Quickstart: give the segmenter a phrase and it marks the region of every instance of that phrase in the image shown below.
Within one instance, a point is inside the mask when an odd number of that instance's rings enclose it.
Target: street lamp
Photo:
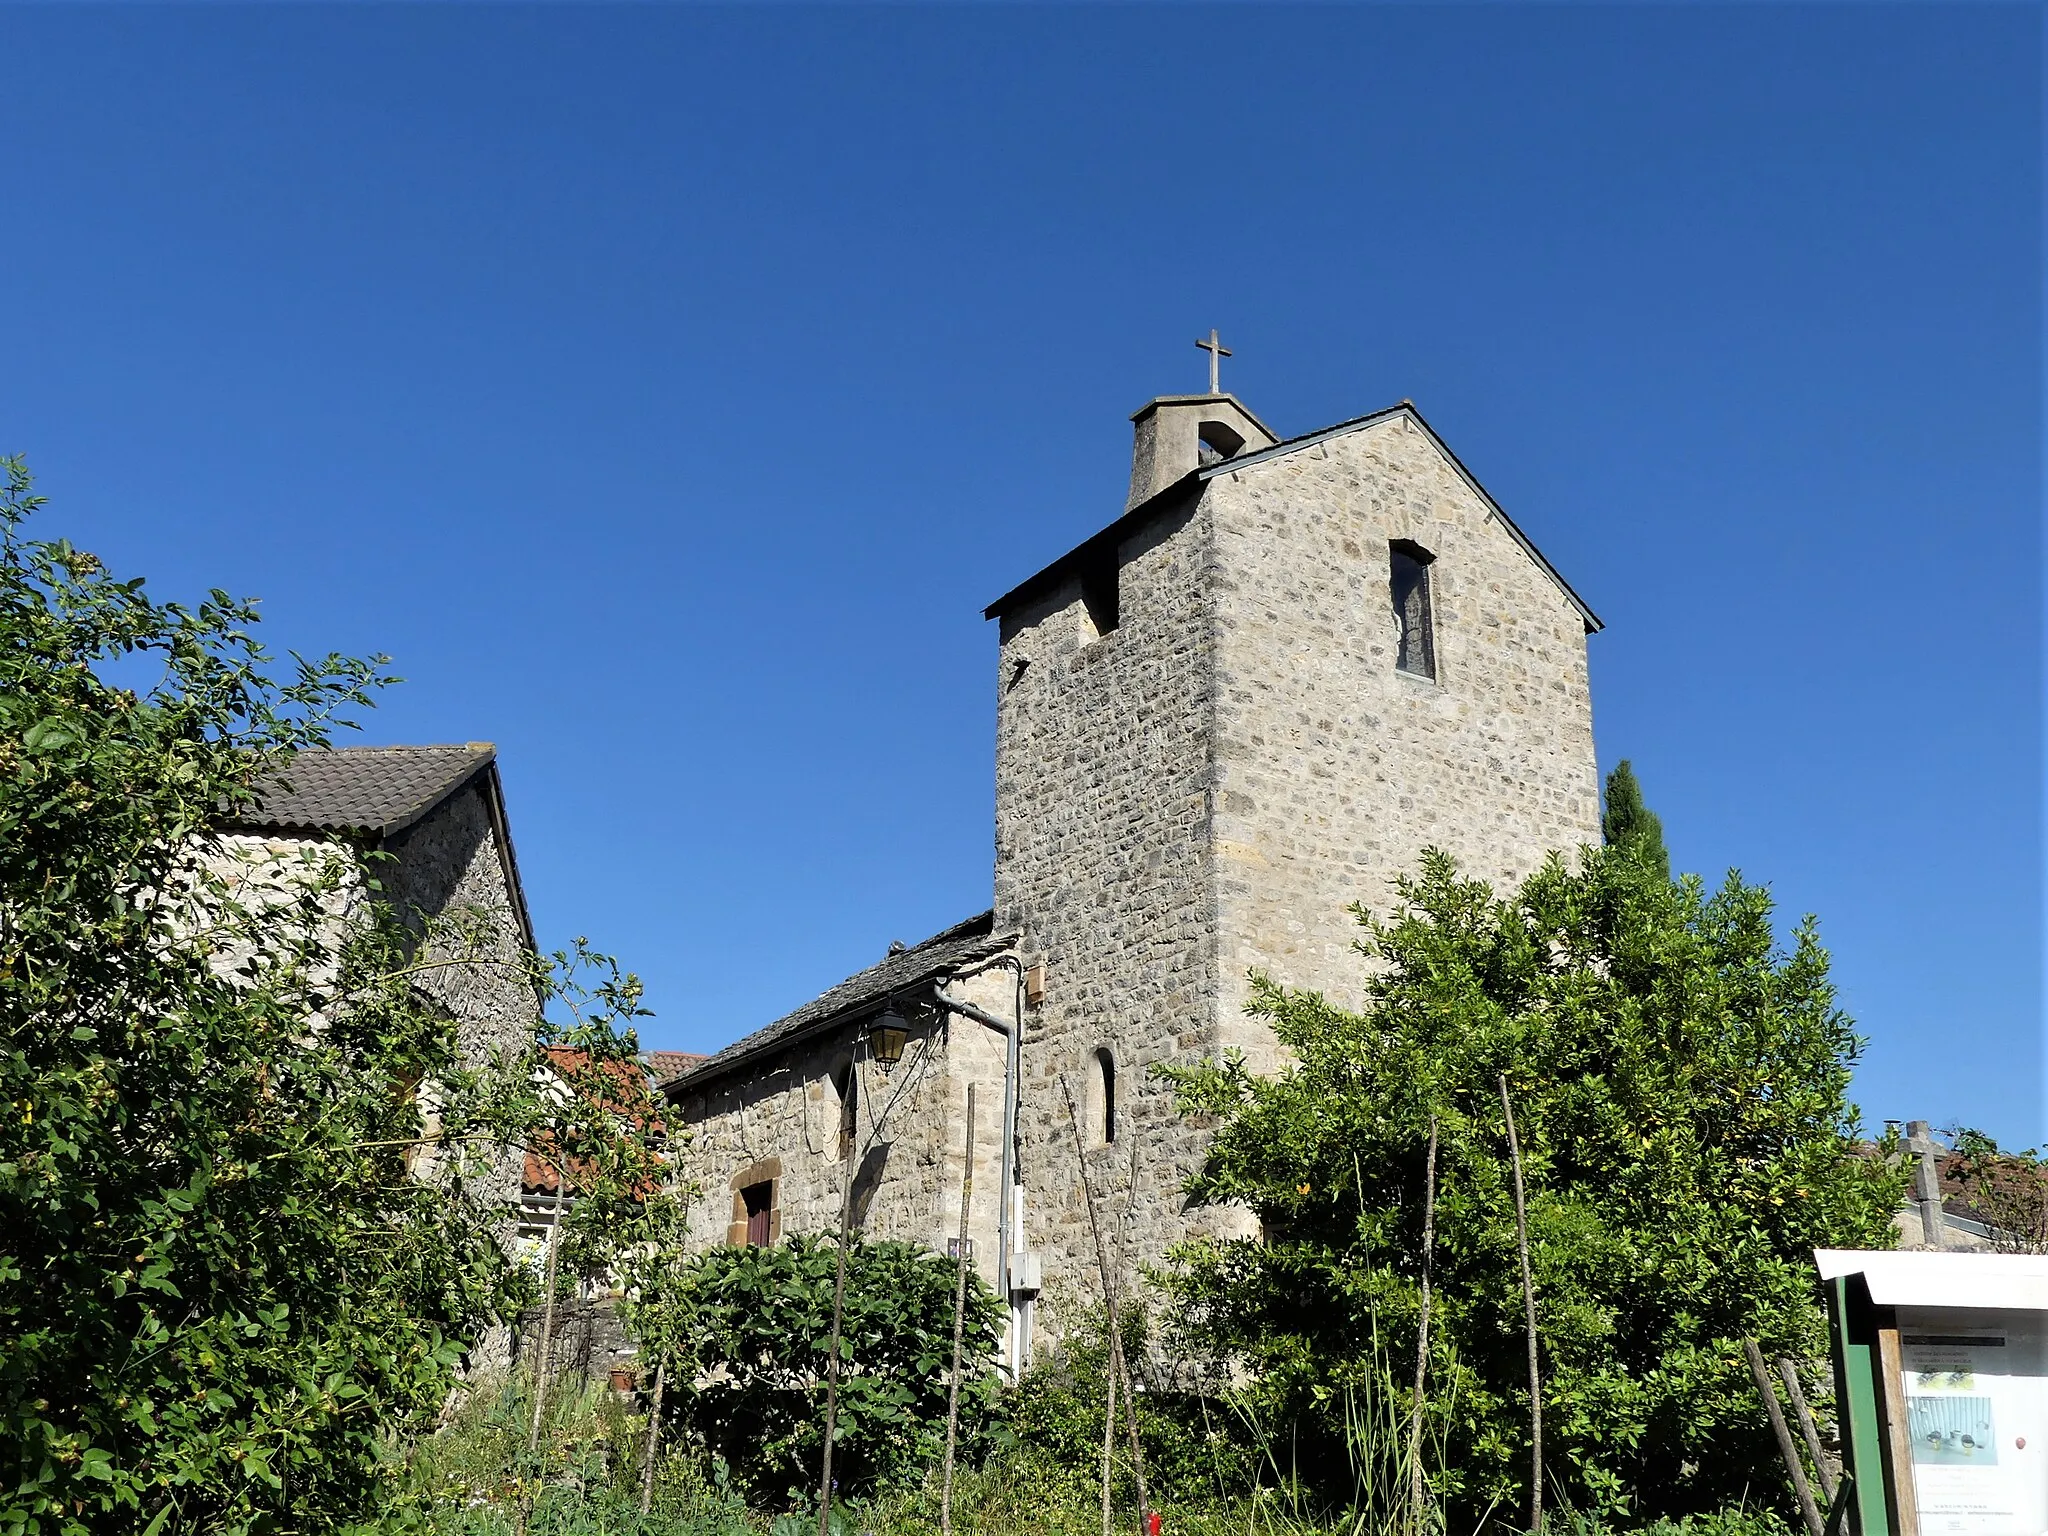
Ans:
[[[868,1037],[874,1060],[886,1069],[901,1061],[908,1034],[908,1024],[893,998],[870,1026]]]

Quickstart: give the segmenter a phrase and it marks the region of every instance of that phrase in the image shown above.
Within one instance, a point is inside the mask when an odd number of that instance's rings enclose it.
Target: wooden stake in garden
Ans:
[[[1536,1306],[1527,1229],[1524,1173],[1506,1076],[1504,1072],[1498,1077],[1512,1164],[1520,1270],[1525,1303],[1532,1428],[1532,1477],[1530,1497],[1530,1533],[1541,1533],[1543,1506],[1543,1450],[1541,1390]]]
[[[842,1331],[846,1252],[850,1238],[851,1206],[858,1165],[858,1145],[848,1145],[846,1155],[846,1173],[843,1186],[832,1317],[827,1367],[827,1397],[819,1496],[818,1536],[829,1536],[830,1505],[833,1486],[832,1469],[839,1372],[839,1356]],[[858,1092],[858,1059],[849,1068],[846,1092],[850,1097]]]
[[[560,1170],[556,1169],[557,1188],[554,1201],[553,1218],[549,1229],[544,1270],[545,1302],[534,1384],[534,1404],[528,1443],[529,1454],[537,1449],[550,1371],[550,1360],[556,1296],[556,1283],[560,1228],[564,1210],[565,1182]]]
[[[1117,1394],[1117,1378],[1113,1371],[1105,1371],[1106,1388],[1105,1397],[1105,1424],[1101,1468],[1101,1515],[1103,1536],[1112,1536],[1112,1470]]]
[[[1761,1396],[1797,1498],[1804,1524],[1811,1536],[1823,1536],[1823,1520],[1814,1500],[1797,1451],[1776,1396],[1760,1348],[1754,1339],[1744,1338],[1743,1348],[1755,1384]]]
[[[644,1518],[650,1511],[659,1450],[661,1421],[665,1391],[665,1358],[658,1357],[653,1387],[645,1449],[640,1506],[640,1513]],[[671,1143],[671,1173],[669,1194],[673,1197],[680,1193],[682,1174],[680,1159],[680,1143]],[[689,1226],[686,1206],[681,1236],[686,1242]]]
[[[1430,1116],[1425,1168],[1425,1200],[1421,1251],[1420,1306],[1417,1355],[1409,1428],[1410,1508],[1412,1536],[1420,1536],[1425,1524],[1426,1490],[1422,1458],[1424,1403],[1431,1325],[1434,1216],[1439,1123],[1436,1115]]]
[[[1816,1467],[1826,1502],[1832,1507],[1836,1495],[1837,1483],[1833,1468],[1825,1455],[1800,1379],[1796,1363],[1789,1356],[1779,1356],[1776,1362],[1794,1409],[1801,1433]]]
[[[1103,1536],[1112,1536],[1113,1526],[1112,1504],[1114,1447],[1118,1377],[1114,1371],[1105,1369],[1105,1424],[1102,1459],[1101,1509]],[[1122,1229],[1118,1237],[1118,1258],[1120,1264],[1126,1255],[1125,1241],[1131,1205],[1134,1198],[1137,1173],[1136,1139],[1132,1137],[1132,1157],[1127,1187]],[[1136,1423],[1133,1414],[1130,1427],[1135,1431]]]
[[[942,1486],[941,1521],[942,1536],[952,1536],[951,1508],[962,1363],[965,1303],[967,1290],[970,1203],[972,1191],[976,1112],[976,1086],[970,1083],[967,1087],[965,1152],[959,1218],[951,1380],[949,1390]]]
[[[1125,1360],[1116,1305],[1116,1294],[1087,1167],[1085,1145],[1079,1128],[1078,1115],[1070,1086],[1062,1073],[1060,1081],[1077,1156],[1077,1163],[1094,1243],[1110,1338],[1110,1353],[1115,1385],[1121,1387],[1126,1407],[1126,1420],[1138,1499],[1138,1536],[1148,1536],[1147,1519],[1150,1509],[1137,1424],[1135,1401]]]
[[[652,1392],[648,1429],[645,1442],[639,1511],[643,1517],[647,1516],[651,1508],[659,1443],[659,1435],[665,1387],[665,1362],[658,1362]]]

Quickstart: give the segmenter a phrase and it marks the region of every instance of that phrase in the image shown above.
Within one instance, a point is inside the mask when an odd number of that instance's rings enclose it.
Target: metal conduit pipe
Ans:
[[[1015,1250],[1013,1212],[1015,1203],[1016,1159],[1021,1071],[1021,1035],[1024,1001],[1024,969],[1020,958],[1007,955],[934,979],[934,1001],[942,1008],[990,1028],[1006,1037],[1003,1125],[999,1187],[997,1277],[1010,1313],[1008,1355],[1012,1382],[1019,1380],[1022,1369],[1023,1326],[1011,1279],[1011,1262]],[[949,997],[944,989],[950,982],[994,968],[1009,968],[1014,974],[1013,1022],[1007,1022],[977,1006]]]

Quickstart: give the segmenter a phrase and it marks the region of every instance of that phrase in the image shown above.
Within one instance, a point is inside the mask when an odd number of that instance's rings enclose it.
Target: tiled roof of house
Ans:
[[[548,1064],[558,1082],[658,1133],[663,1129],[657,1113],[661,1105],[645,1075],[624,1059],[599,1063],[598,1082],[595,1094],[587,1070],[590,1061],[586,1051],[554,1045],[547,1050]],[[565,1171],[568,1191],[573,1195],[579,1179],[589,1173],[589,1165],[571,1158],[565,1168],[550,1159],[544,1138],[542,1145],[526,1150],[523,1171],[523,1189],[528,1193],[556,1194],[563,1188]]]
[[[259,794],[259,807],[235,818],[239,824],[264,829],[336,832],[366,831],[388,836],[413,824],[494,761],[495,749],[489,742],[463,745],[352,747],[312,750],[297,754]]]
[[[384,839],[414,826],[471,782],[481,783],[506,890],[522,938],[529,949],[537,948],[513,845],[492,743],[474,742],[463,745],[356,747],[318,749],[298,753],[258,790],[258,805],[227,817],[228,825],[255,830],[300,833],[365,833]]]
[[[746,1061],[838,1021],[842,1017],[979,960],[1001,953],[1015,942],[1015,935],[995,935],[992,910],[949,928],[916,945],[890,954],[880,963],[854,975],[789,1014],[701,1061],[662,1086],[672,1098],[678,1089],[697,1087]]]
[[[708,1054],[665,1050],[647,1050],[639,1053],[639,1058],[649,1069],[657,1083],[666,1082],[699,1063],[709,1059]]]

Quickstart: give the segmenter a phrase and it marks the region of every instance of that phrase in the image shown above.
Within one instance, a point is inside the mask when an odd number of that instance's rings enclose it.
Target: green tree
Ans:
[[[798,1503],[813,1498],[820,1459],[837,1240],[797,1235],[776,1246],[717,1247],[667,1270],[655,1264],[637,1272],[641,1289],[630,1316],[639,1337],[670,1362],[668,1413],[684,1440],[724,1460],[736,1480],[759,1502]],[[936,1458],[942,1446],[950,1376],[956,1275],[955,1261],[908,1243],[866,1241],[855,1235],[847,1254],[834,1470],[843,1497],[913,1476]],[[1000,1338],[1004,1310],[989,1288],[970,1271],[962,1358],[971,1364],[961,1395],[962,1429],[972,1432],[995,1399],[996,1379],[986,1366]]]
[[[1254,1410],[1301,1451],[1303,1469],[1345,1466],[1345,1420],[1405,1393],[1414,1358],[1427,1125],[1440,1123],[1430,1407],[1448,1454],[1434,1484],[1459,1524],[1526,1508],[1529,1426],[1523,1309],[1499,1076],[1508,1076],[1526,1167],[1545,1394],[1546,1478],[1581,1510],[1634,1517],[1709,1510],[1783,1485],[1739,1340],[1810,1358],[1823,1346],[1810,1255],[1814,1246],[1887,1247],[1902,1175],[1850,1154],[1857,1118],[1845,1094],[1859,1043],[1835,1003],[1812,920],[1782,949],[1773,936],[1769,895],[1732,875],[1719,891],[1656,879],[1626,849],[1584,849],[1578,873],[1556,859],[1501,899],[1432,851],[1391,922],[1364,919],[1368,998],[1361,1013],[1256,977],[1251,1011],[1269,1022],[1294,1060],[1278,1078],[1256,1079],[1238,1062],[1177,1073],[1185,1111],[1217,1121],[1213,1151],[1192,1193],[1257,1214],[1265,1236],[1184,1246],[1170,1280],[1189,1332],[1251,1372]]]
[[[1670,866],[1660,818],[1648,809],[1629,760],[1622,760],[1606,780],[1602,820],[1602,838],[1607,847],[1629,847],[1661,879],[1669,879]]]
[[[1943,1176],[1958,1187],[1949,1199],[1957,1200],[1989,1226],[1991,1246],[2002,1252],[2048,1253],[2048,1154],[2038,1147],[2012,1151],[2002,1149],[1993,1137],[1973,1128],[1962,1127],[1952,1133],[1953,1150],[1945,1162]]]
[[[454,1022],[414,984],[425,967],[492,964],[478,913],[424,925],[380,902],[376,865],[344,846],[314,847],[254,885],[218,826],[387,681],[376,664],[337,656],[296,663],[290,682],[272,683],[251,606],[216,592],[195,608],[159,602],[66,543],[25,536],[37,499],[21,462],[0,460],[0,1211],[0,1533],[333,1530],[374,1514],[388,1489],[390,1436],[432,1422],[472,1344],[530,1290],[509,1260],[504,1148],[540,1135],[592,1162],[612,1129],[581,1107],[536,1093],[530,1051],[484,1062],[462,1056]],[[596,1058],[629,1050],[637,989],[600,963],[594,987],[576,985],[578,954],[514,961],[538,992],[569,1004],[571,1024],[541,1027],[532,1051],[567,1042]]]

